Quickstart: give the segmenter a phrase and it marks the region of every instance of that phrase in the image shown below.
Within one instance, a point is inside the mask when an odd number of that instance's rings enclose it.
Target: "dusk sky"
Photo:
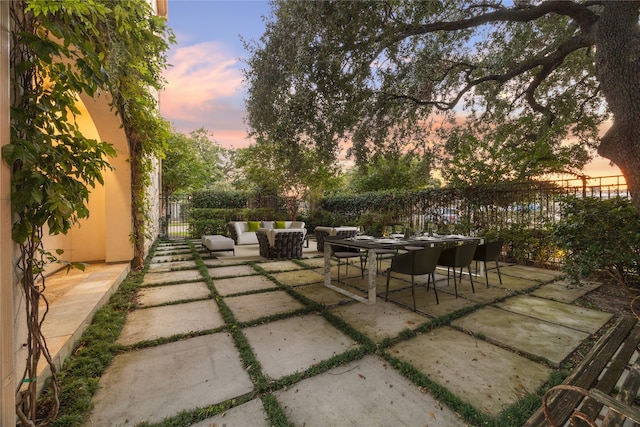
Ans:
[[[246,114],[244,105],[245,91],[242,73],[248,53],[244,49],[241,39],[258,40],[264,31],[263,15],[269,15],[270,7],[267,0],[169,0],[169,25],[175,33],[177,43],[171,46],[167,59],[171,66],[165,73],[167,84],[160,96],[160,110],[163,117],[171,122],[178,131],[188,133],[199,128],[204,128],[213,133],[213,139],[221,146],[227,148],[239,148],[248,146],[250,142],[247,138],[247,127],[244,121]],[[607,159],[597,158],[585,171],[592,176],[620,175],[618,167],[610,167]]]

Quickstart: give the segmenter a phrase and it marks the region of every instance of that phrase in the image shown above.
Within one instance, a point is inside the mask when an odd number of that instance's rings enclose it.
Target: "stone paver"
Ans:
[[[289,295],[284,291],[277,291],[231,297],[225,298],[225,302],[234,314],[236,319],[241,322],[246,322],[260,318],[277,314],[293,311],[304,308],[304,305]]]
[[[180,270],[182,271],[160,272],[148,273],[146,274],[142,283],[142,286],[153,285],[164,283],[168,283],[182,281],[201,281],[203,278],[198,270]]]
[[[542,282],[548,282],[560,278],[564,273],[559,271],[547,270],[540,268],[521,265],[510,265],[505,267],[501,267],[501,271],[503,276],[503,281],[505,275],[523,279],[527,279]]]
[[[239,265],[237,266],[218,267],[212,268],[208,268],[209,275],[213,278],[238,276],[255,275],[260,274],[250,266],[246,265]]]
[[[579,286],[570,285],[567,281],[559,281],[544,285],[535,291],[531,293],[531,295],[567,303],[571,303],[593,290],[601,286],[601,283],[593,282],[587,282]]]
[[[212,405],[252,391],[253,385],[246,371],[243,367],[232,340],[227,334],[219,333],[189,339],[123,354],[116,356],[100,380],[98,390],[93,400],[94,407],[89,425],[93,427],[105,427],[129,425],[133,426],[144,421],[157,422],[168,416],[173,416],[182,411]]]
[[[276,321],[243,330],[261,365],[265,374],[274,379],[308,369],[315,364],[358,345],[330,324],[322,317],[318,315],[306,315]]]
[[[484,307],[453,322],[454,325],[474,333],[481,334],[493,341],[519,351],[546,359],[553,366],[557,367],[589,334],[577,330],[524,315],[514,313],[494,307]]]
[[[191,427],[270,427],[271,424],[260,399],[256,399],[230,409],[222,413],[198,423],[192,425]]]
[[[209,297],[211,294],[209,289],[204,282],[191,282],[193,283],[178,284],[141,288],[138,294],[138,304],[143,307],[147,306],[158,305],[170,302],[191,299],[201,299]]]
[[[187,303],[155,307],[137,310],[129,313],[122,331],[117,342],[123,345],[133,344],[140,341],[149,340],[195,331],[214,329],[225,325],[216,303],[212,299]]]
[[[395,337],[402,331],[406,329],[414,329],[429,319],[425,317],[407,310],[391,303],[387,303],[380,301],[374,305],[370,305],[359,303],[355,303],[347,305],[339,306],[331,310],[331,312],[344,320],[349,324],[375,341],[379,343],[382,339]]]
[[[345,303],[353,301],[353,299],[329,288],[325,287],[323,283],[316,283],[309,285],[297,286],[295,289],[296,292],[318,303],[329,306],[341,303]],[[351,290],[354,294],[359,294],[365,298],[366,294],[357,290]]]
[[[266,271],[270,272],[283,271],[287,271],[304,269],[304,267],[292,261],[288,261],[284,260],[285,261],[272,261],[258,264],[260,267]]]
[[[396,345],[389,349],[392,355],[410,363],[434,381],[450,390],[453,394],[470,403],[482,411],[496,415],[503,409],[527,394],[533,392],[548,379],[551,370],[543,365],[537,363],[484,341],[447,327],[441,327]]]
[[[571,328],[588,333],[593,333],[600,329],[606,322],[612,318],[612,314],[600,311],[536,297],[526,296],[522,295],[507,300],[497,305],[499,307],[517,313],[530,316],[542,320]]]
[[[465,425],[456,414],[436,401],[429,393],[422,392],[412,383],[375,356],[367,356],[362,360],[338,367],[319,375],[302,381],[286,390],[277,392],[276,397],[281,401],[286,414],[294,425],[310,427],[341,426],[443,426],[452,427]]]
[[[177,254],[175,255],[154,256],[151,260],[150,263],[157,263],[170,262],[181,261],[192,260],[194,255],[190,254]]]
[[[442,289],[441,282],[438,282],[438,292],[439,304],[436,303],[435,295],[433,289],[427,290],[425,286],[419,286],[415,288],[416,300],[416,310],[433,317],[437,317],[450,314],[456,311],[476,305],[473,301],[462,296],[455,298],[453,293],[453,289],[448,290],[445,293]],[[413,299],[410,286],[400,291],[389,293],[389,301],[393,301],[409,309],[413,310]],[[464,295],[464,293],[459,292],[459,295]],[[450,287],[453,288],[453,283]],[[469,288],[469,294],[471,293]]]
[[[242,277],[238,277],[222,279],[217,279],[214,281],[214,285],[219,294],[223,296],[251,291],[265,289],[275,288],[278,286],[272,281],[264,276],[244,276]]]
[[[153,263],[149,265],[149,273],[154,272],[166,272],[178,269],[196,269],[196,265],[195,261],[190,260],[186,261],[167,262],[159,263]]]
[[[294,271],[277,273],[273,273],[272,276],[282,284],[290,286],[296,286],[309,284],[314,283],[323,282],[323,276],[314,270],[304,270],[302,271]]]

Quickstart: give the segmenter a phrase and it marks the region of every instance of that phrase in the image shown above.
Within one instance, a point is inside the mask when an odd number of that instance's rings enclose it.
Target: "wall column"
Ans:
[[[11,237],[10,173],[9,167],[4,161],[0,161],[0,426],[15,426],[15,378],[13,306],[14,301],[13,248]],[[9,127],[10,113],[10,87],[9,64],[10,29],[9,11],[11,3],[6,1],[0,1],[0,148],[4,145],[9,143],[10,137]]]

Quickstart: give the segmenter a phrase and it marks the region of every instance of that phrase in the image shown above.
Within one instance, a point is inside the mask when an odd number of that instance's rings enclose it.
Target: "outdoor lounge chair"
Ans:
[[[259,247],[259,252],[260,256],[270,259],[286,259],[301,258],[304,239],[304,232],[300,229],[261,229],[256,230]]]

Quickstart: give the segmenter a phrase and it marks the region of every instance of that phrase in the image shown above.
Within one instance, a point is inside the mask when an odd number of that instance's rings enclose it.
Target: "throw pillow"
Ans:
[[[260,222],[258,221],[249,221],[248,224],[248,230],[249,232],[253,232],[257,231],[260,227]]]
[[[285,229],[286,227],[286,221],[275,221],[275,229]]]
[[[270,229],[273,229],[274,227],[274,221],[263,221],[261,222],[262,228]]]

